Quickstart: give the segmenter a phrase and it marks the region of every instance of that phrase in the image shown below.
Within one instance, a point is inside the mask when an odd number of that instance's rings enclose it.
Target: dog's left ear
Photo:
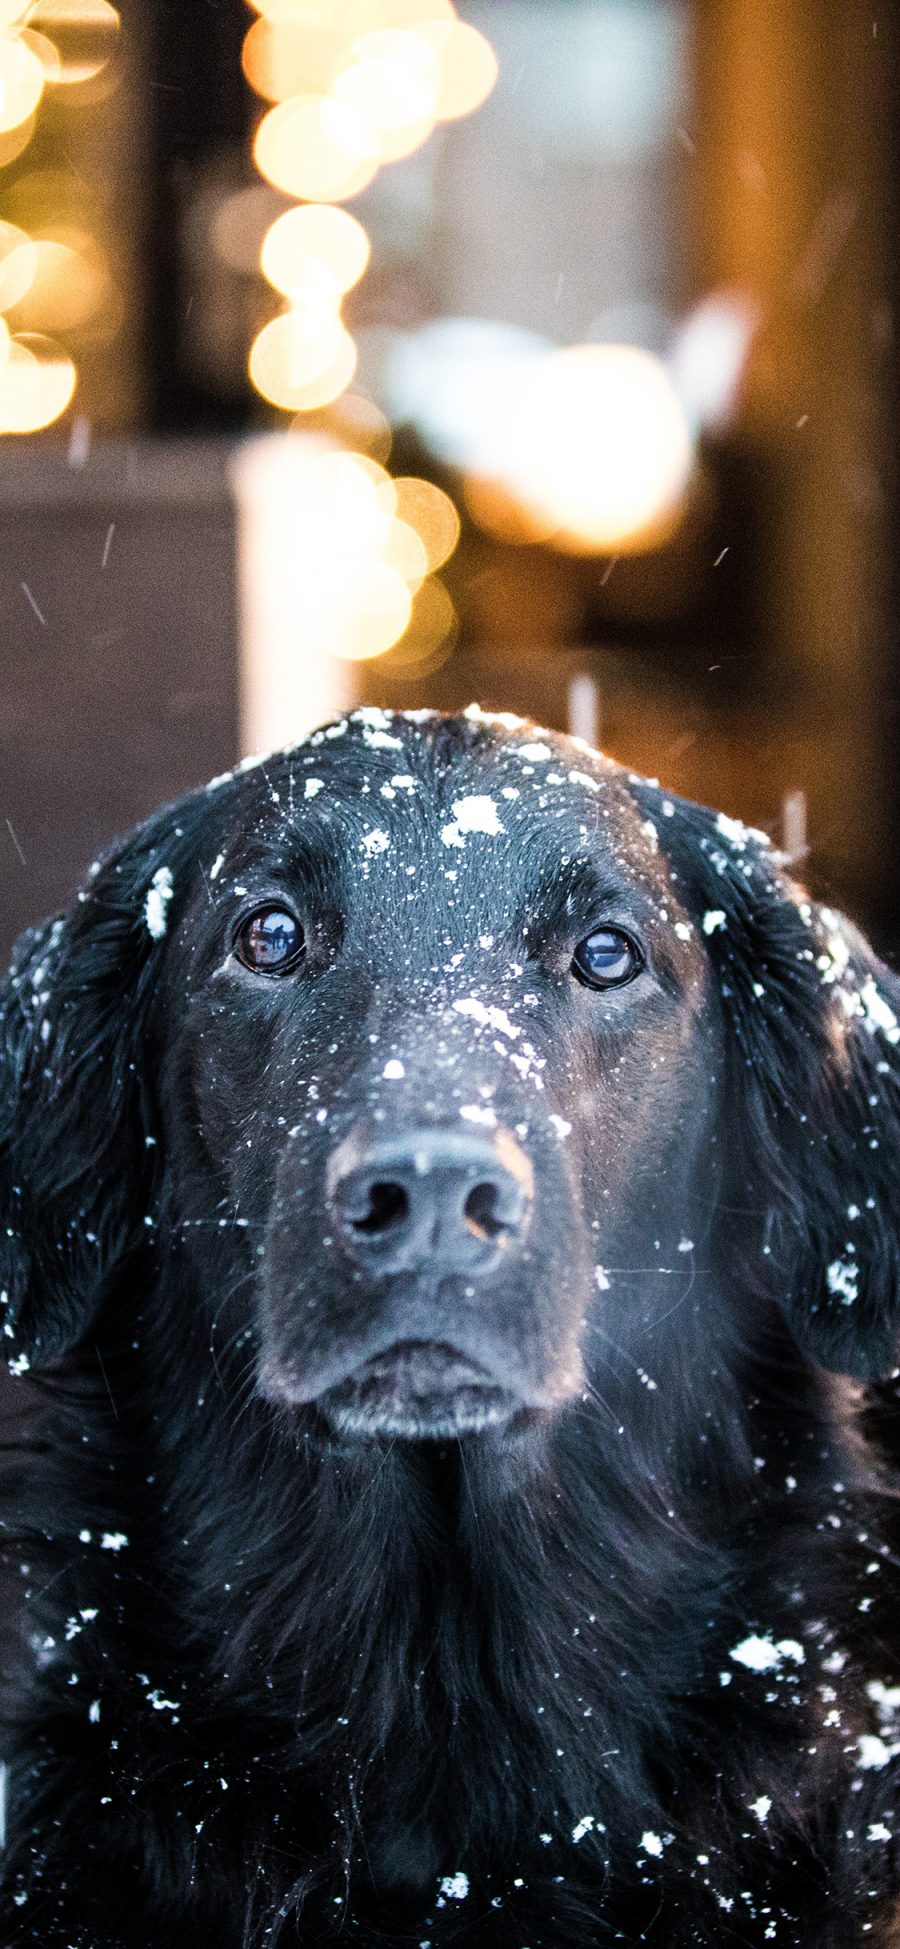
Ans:
[[[0,991],[0,1341],[14,1372],[52,1360],[83,1337],[124,1263],[146,1248],[154,1178],[153,1091],[149,1070],[148,1021],[167,935],[187,876],[192,801],[159,814],[115,847],[92,873],[72,912],[22,936]]]
[[[659,817],[659,797],[653,815],[686,904],[694,907],[721,1001],[726,1068],[724,1144],[731,1186],[720,1249],[725,1273],[778,1300],[798,1342],[815,1360],[836,1371],[867,1379],[883,1375],[893,1366],[900,1337],[900,982],[843,915],[811,902],[784,873],[764,837],[730,819],[680,801],[672,818]]]

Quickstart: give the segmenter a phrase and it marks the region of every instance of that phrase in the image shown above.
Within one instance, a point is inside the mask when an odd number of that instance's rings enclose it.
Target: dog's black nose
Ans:
[[[533,1181],[528,1160],[507,1132],[497,1132],[493,1140],[467,1131],[422,1129],[361,1145],[352,1137],[340,1146],[331,1161],[327,1189],[345,1247],[358,1263],[375,1273],[392,1274],[430,1268],[440,1276],[450,1272],[483,1275],[523,1239],[529,1218]]]

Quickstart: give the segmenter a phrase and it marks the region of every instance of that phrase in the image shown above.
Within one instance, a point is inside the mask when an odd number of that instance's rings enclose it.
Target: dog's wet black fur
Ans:
[[[248,1949],[347,1942],[368,1949],[577,1949],[603,1943],[843,1945],[900,1943],[900,1607],[892,1362],[898,1332],[899,984],[846,921],[808,904],[758,836],[519,720],[361,713],[160,813],[109,852],[69,915],[25,937],[0,1000],[0,1264],[5,1342],[24,1418],[2,1461],[3,1554],[22,1594],[4,1704],[9,1830],[0,1938],[55,1949]],[[588,985],[584,943],[631,956],[612,985]]]

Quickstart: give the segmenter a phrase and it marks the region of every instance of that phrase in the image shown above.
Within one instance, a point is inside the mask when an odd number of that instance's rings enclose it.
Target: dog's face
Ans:
[[[747,1332],[753,1306],[780,1302],[805,1346],[846,1370],[874,1371],[890,1362],[896,1270],[890,1202],[896,1175],[896,1023],[881,971],[853,931],[811,909],[781,878],[758,835],[667,796],[572,742],[514,721],[363,712],[159,815],[97,872],[73,918],[25,947],[5,1011],[10,1115],[6,1131],[8,1324],[33,1359],[79,1336],[96,1307],[115,1304],[117,1265],[187,1256],[210,1327],[222,1313],[254,1343],[256,1387],[279,1411],[347,1438],[429,1438],[531,1426],[582,1393],[604,1344],[640,1351],[641,1335],[671,1304],[672,1276],[733,1282]]]
[[[178,1158],[170,1220],[196,1239],[221,1219],[253,1275],[260,1335],[260,1387],[280,1403],[313,1403],[339,1430],[418,1435],[459,1432],[556,1407],[582,1387],[582,1328],[614,1266],[677,1250],[690,1210],[689,1181],[704,1126],[696,1111],[712,1049],[702,1024],[707,958],[646,818],[610,766],[530,734],[432,739],[374,717],[243,776],[180,920],[166,955],[165,1012],[174,1029],[165,1099],[167,1153]]]

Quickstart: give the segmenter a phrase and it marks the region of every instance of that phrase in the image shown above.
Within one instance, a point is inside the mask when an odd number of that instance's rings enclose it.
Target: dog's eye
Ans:
[[[286,910],[273,905],[259,909],[242,922],[236,936],[234,946],[237,957],[251,971],[263,974],[282,974],[293,968],[302,956],[304,945],[304,931],[298,920]]]
[[[639,950],[627,934],[617,928],[601,928],[584,938],[576,948],[572,963],[572,971],[582,983],[595,989],[604,989],[623,985],[633,979],[643,964]]]

